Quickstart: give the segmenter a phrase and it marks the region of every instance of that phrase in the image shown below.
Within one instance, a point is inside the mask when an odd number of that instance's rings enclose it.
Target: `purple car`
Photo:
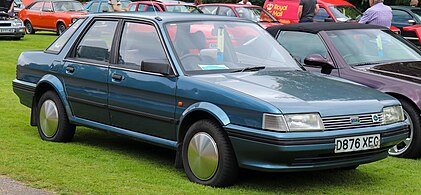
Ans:
[[[421,51],[417,49],[414,45],[395,34],[386,28],[371,25],[346,23],[310,23],[306,24],[296,24],[271,27],[266,30],[279,41],[278,42],[288,50],[294,58],[302,64],[307,69],[311,71],[327,74],[339,77],[377,89],[390,95],[398,99],[403,106],[406,119],[410,124],[410,135],[406,140],[389,150],[389,154],[393,156],[411,158],[421,157],[421,55]],[[328,88],[325,93],[332,93]]]

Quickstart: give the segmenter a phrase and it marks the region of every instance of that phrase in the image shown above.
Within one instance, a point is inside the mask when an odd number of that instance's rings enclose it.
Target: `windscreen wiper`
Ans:
[[[370,65],[381,64],[378,62],[369,62],[365,63],[354,64],[351,66],[359,66]]]
[[[240,69],[232,71],[233,72],[238,72],[253,71],[257,71],[267,68],[264,66],[256,66],[252,67],[247,67]]]

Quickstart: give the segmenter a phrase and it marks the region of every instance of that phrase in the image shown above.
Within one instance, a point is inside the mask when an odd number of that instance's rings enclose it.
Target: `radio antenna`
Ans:
[[[153,0],[150,0],[150,1],[152,5],[152,7],[154,11],[156,17],[158,17],[158,15],[154,4]]]

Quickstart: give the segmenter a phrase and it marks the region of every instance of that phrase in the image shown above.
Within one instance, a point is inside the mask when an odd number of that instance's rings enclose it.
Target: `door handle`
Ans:
[[[67,66],[66,69],[66,73],[74,73],[75,69],[75,68],[71,66]]]
[[[117,74],[112,74],[112,79],[115,81],[120,81],[124,79],[125,78],[121,75]]]

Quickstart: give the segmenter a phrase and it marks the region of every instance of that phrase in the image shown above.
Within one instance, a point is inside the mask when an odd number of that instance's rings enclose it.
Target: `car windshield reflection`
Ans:
[[[233,70],[242,70],[250,67],[263,66],[268,69],[302,70],[283,47],[278,44],[269,34],[257,25],[252,23],[228,22],[184,22],[182,23],[171,23],[166,25],[166,29],[170,37],[172,45],[176,52],[180,61],[184,71],[190,74],[202,74],[218,72],[236,72]],[[257,71],[262,69],[252,69]]]

